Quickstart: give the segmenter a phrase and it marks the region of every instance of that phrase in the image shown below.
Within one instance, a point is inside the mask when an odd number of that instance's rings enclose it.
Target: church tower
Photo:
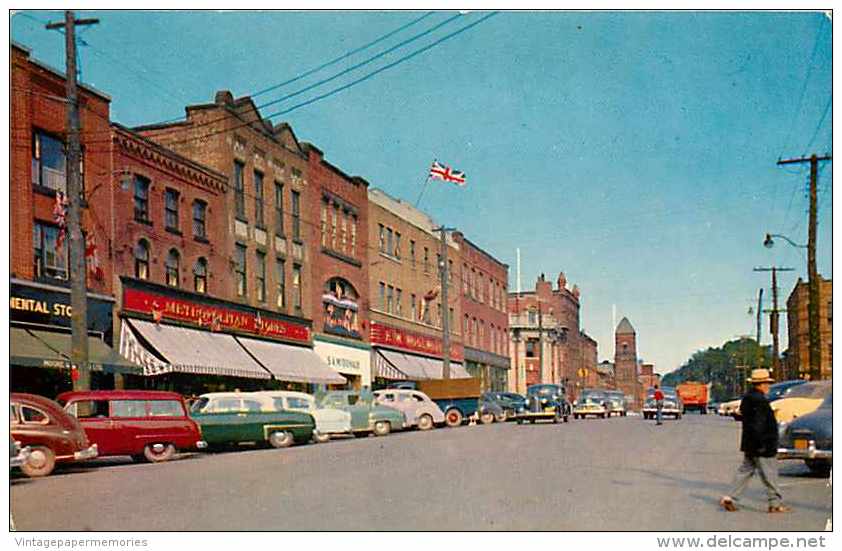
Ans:
[[[625,384],[636,383],[638,374],[637,371],[636,336],[635,330],[627,318],[625,316],[618,325],[615,331],[615,372],[618,385]]]

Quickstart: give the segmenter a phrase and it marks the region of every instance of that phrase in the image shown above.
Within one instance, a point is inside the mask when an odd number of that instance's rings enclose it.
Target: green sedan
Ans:
[[[191,407],[191,416],[200,426],[203,440],[207,442],[209,448],[221,448],[242,443],[266,443],[276,448],[288,447],[296,443],[308,443],[311,439],[316,425],[312,416],[306,413],[276,409],[272,400],[252,393],[232,392],[203,394]]]
[[[369,392],[365,392],[342,390],[344,391],[330,391],[316,397],[320,407],[340,409],[351,413],[351,427],[354,434],[372,433],[378,436],[384,436],[395,430],[401,430],[407,427],[406,420],[402,412],[391,407],[379,405],[374,402],[374,396]]]

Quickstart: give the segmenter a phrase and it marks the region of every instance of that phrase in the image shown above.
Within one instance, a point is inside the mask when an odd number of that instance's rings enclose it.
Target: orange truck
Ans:
[[[686,381],[676,386],[676,390],[683,403],[685,411],[694,410],[698,410],[702,415],[707,414],[708,404],[711,385],[700,382],[692,381]]]

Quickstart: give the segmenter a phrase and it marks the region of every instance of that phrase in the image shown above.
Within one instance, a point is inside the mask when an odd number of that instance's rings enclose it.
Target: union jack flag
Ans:
[[[465,173],[457,170],[455,170],[434,160],[430,169],[429,176],[431,178],[454,183],[459,186],[464,186],[466,183],[466,177]]]
[[[59,230],[56,240],[56,245],[57,249],[61,249],[66,236],[66,222],[67,210],[69,203],[64,193],[60,191],[57,191],[53,212],[54,220],[58,226]]]

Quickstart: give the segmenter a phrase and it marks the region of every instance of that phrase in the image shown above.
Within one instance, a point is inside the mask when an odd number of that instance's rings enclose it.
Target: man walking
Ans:
[[[754,475],[758,474],[767,491],[768,513],[784,513],[792,510],[782,504],[782,496],[777,482],[778,472],[776,455],[778,446],[778,427],[772,410],[766,397],[770,383],[774,382],[767,369],[754,369],[748,382],[753,386],[742,399],[740,407],[742,418],[741,450],[744,455],[743,461],[737,470],[732,491],[721,498],[720,505],[727,511],[737,511],[736,503]]]
[[[655,389],[653,398],[654,398],[656,405],[656,425],[662,425],[662,414],[664,403],[665,396],[662,390],[660,389],[658,384],[654,384],[654,389]]]

